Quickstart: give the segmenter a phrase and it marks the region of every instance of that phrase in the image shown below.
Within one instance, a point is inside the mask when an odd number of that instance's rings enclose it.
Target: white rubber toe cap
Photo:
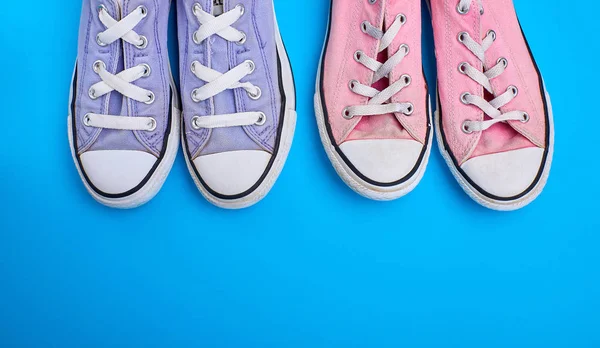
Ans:
[[[415,140],[380,140],[355,140],[346,142],[340,145],[340,148],[347,158],[362,175],[376,182],[383,183],[391,183],[402,179],[408,175],[414,168],[423,150],[423,145]]]
[[[139,185],[150,172],[157,160],[154,155],[141,151],[119,150],[104,150],[102,151],[91,151],[83,153],[80,157],[83,169],[89,180],[96,188],[104,193],[116,195],[125,193],[133,189]]]
[[[471,159],[464,163],[461,167],[469,178],[482,189],[488,193],[499,197],[506,198],[514,197],[520,195],[530,187],[536,178],[540,170],[544,154],[544,149],[538,148],[527,148],[506,152],[482,156]]]
[[[193,162],[204,183],[212,190],[222,195],[229,196],[233,196],[241,194],[252,188],[260,179],[264,173],[271,159],[271,155],[267,152],[258,150],[245,150],[237,151],[225,152],[197,157]]]

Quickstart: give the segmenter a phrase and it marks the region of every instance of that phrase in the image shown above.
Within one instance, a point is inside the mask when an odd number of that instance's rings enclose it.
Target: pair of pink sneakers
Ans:
[[[337,172],[350,187],[360,194],[372,199],[387,200],[399,198],[414,189],[423,176],[430,153],[434,128],[441,152],[461,187],[477,202],[489,208],[500,210],[513,210],[523,207],[535,199],[543,189],[550,170],[553,148],[553,128],[551,106],[542,78],[522,32],[511,0],[430,0],[438,71],[437,110],[434,117],[422,66],[421,29],[421,0],[332,0],[329,30],[319,70],[315,100],[316,117],[324,147]]]

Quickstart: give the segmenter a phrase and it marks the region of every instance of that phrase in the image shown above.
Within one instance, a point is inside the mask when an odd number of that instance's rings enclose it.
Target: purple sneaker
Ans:
[[[183,104],[182,133],[184,151],[189,169],[200,191],[211,203],[224,208],[241,208],[250,206],[261,200],[270,190],[282,169],[292,143],[296,120],[294,83],[291,69],[275,18],[273,0],[179,0],[177,4],[180,57],[181,87]]]
[[[78,58],[72,85],[69,119],[69,138],[75,163],[87,189],[96,200],[105,205],[118,208],[132,208],[146,203],[157,194],[171,169],[178,147],[180,109],[168,61],[167,42],[168,20],[170,1],[130,0],[84,0],[83,5],[79,38]]]

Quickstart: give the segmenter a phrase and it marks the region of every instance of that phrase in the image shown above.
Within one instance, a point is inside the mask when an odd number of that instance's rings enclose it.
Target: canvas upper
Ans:
[[[333,0],[332,4],[329,33],[322,61],[319,84],[321,104],[317,109],[323,109],[328,139],[344,162],[363,183],[378,186],[390,186],[398,184],[411,177],[426,156],[430,127],[427,88],[422,66],[421,37],[421,2],[417,0],[407,1],[377,0]],[[375,98],[355,92],[354,82],[383,91],[394,83],[405,79],[409,83],[382,104],[411,104],[410,112],[396,110],[373,115],[359,115],[345,118],[348,107],[369,105]],[[358,53],[378,61],[381,65],[397,54],[403,55],[401,62],[395,65],[389,74],[380,80],[374,81],[377,73],[358,61]],[[384,34],[394,30],[400,21],[400,28],[391,42],[385,42],[377,33]]]
[[[525,39],[516,15],[512,0],[471,0],[432,0],[431,5],[438,70],[438,80],[440,127],[441,140],[451,159],[452,163],[478,192],[494,200],[512,200],[520,198],[535,187],[549,165],[549,157],[551,128],[550,109],[542,79]],[[487,88],[472,78],[483,73],[490,76],[490,84]],[[480,58],[466,46],[479,46],[475,51],[483,54]],[[488,110],[484,111],[473,103],[483,104]],[[472,70],[468,75],[466,69]],[[496,123],[495,118],[501,121]],[[470,43],[471,38],[475,44]]]
[[[235,0],[224,0],[222,7],[216,7],[212,0],[179,0],[178,5],[178,29],[180,56],[181,89],[183,109],[184,150],[189,158],[193,170],[203,186],[212,195],[223,199],[239,198],[251,193],[264,178],[272,166],[281,138],[285,104],[281,73],[283,62],[279,59],[276,38],[277,33],[272,1]],[[194,74],[193,70],[198,67],[211,70],[218,76],[247,64],[252,64],[252,70],[239,81],[241,85],[234,88],[227,88],[203,100],[197,100],[191,95],[209,83]],[[233,42],[216,33],[198,42],[195,38],[196,33],[207,29],[212,17],[227,16],[234,15],[240,17],[228,27],[235,29],[228,31],[234,35],[240,31],[244,36],[242,42]],[[223,119],[222,115],[229,115],[228,119],[235,120],[235,115],[258,112],[265,116],[255,122],[251,121],[242,125],[232,125],[209,128],[195,126],[196,119],[205,124]],[[254,88],[260,89],[258,96]],[[204,22],[198,19],[199,14]]]
[[[171,121],[173,95],[167,49],[167,26],[170,2],[150,0],[85,0],[83,4],[79,37],[78,55],[75,78],[73,84],[73,102],[71,106],[73,142],[74,150],[82,175],[95,194],[110,198],[117,198],[133,194],[147,182],[162,161],[168,146],[167,135],[173,126]],[[131,68],[144,70],[144,76],[134,76],[135,80],[130,83],[136,87],[126,87],[130,90],[138,87],[153,94],[147,101],[138,101],[124,96],[116,90],[95,98],[93,85],[99,90],[98,83],[103,82],[98,70],[101,65],[109,75],[118,75]],[[130,39],[139,35],[146,41],[138,46],[120,39],[106,45],[99,38],[99,34],[110,31],[105,23],[100,20],[100,13],[103,9],[112,19],[103,18],[107,21],[113,20],[117,22],[133,13],[143,12],[143,17],[133,29],[137,35],[131,33]]]

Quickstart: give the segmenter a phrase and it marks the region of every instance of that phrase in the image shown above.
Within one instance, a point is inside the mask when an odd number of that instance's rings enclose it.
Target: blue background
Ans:
[[[259,205],[243,211],[224,211],[209,205],[196,190],[180,154],[162,191],[150,204],[133,211],[112,210],[95,203],[85,190],[70,157],[66,124],[69,85],[76,52],[80,0],[64,0],[41,4],[31,1],[6,1],[0,11],[1,122],[0,201],[0,347],[469,347],[600,347],[600,267],[598,207],[597,110],[596,61],[595,22],[600,6],[596,0],[581,0],[572,11],[560,0],[515,0],[520,18],[553,99],[556,129],[555,161],[546,190],[536,202],[519,212],[502,213],[486,210],[470,200],[457,185],[435,147],[424,180],[413,193],[397,201],[385,203],[364,200],[345,186],[331,167],[319,140],[312,102],[317,66],[325,33],[329,2],[324,0],[298,1],[275,0],[280,26],[292,60],[298,91],[298,124],[295,143],[283,173],[269,196]],[[426,71],[432,87],[436,81],[428,13],[424,13]],[[173,32],[171,43],[175,63],[176,49]]]

